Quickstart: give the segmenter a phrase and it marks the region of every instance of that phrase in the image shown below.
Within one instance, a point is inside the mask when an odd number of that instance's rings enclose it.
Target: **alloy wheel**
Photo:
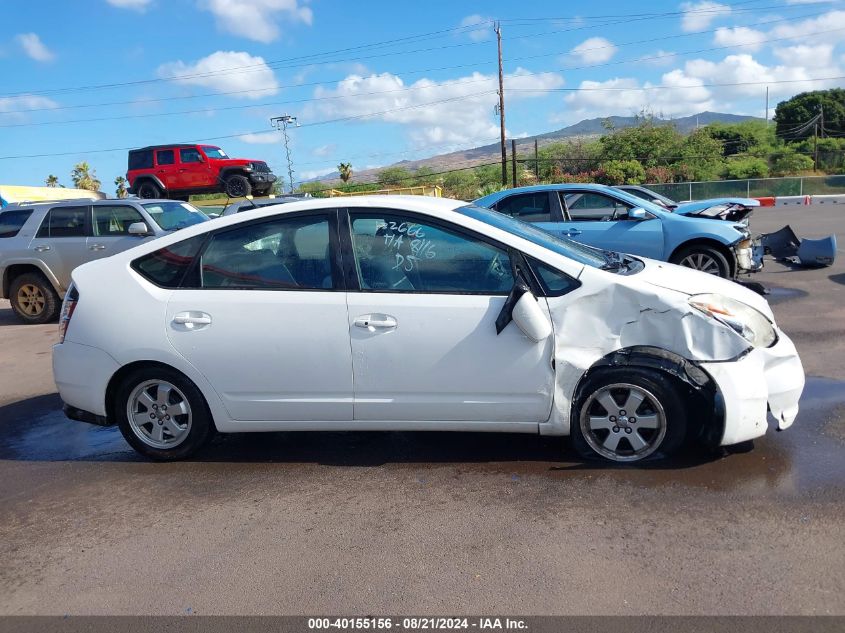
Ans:
[[[19,289],[17,295],[17,303],[21,311],[28,316],[37,317],[43,312],[46,302],[46,298],[41,288],[33,284],[24,284]]]
[[[148,380],[135,387],[128,398],[127,405],[127,417],[130,427],[136,436],[147,445],[159,449],[168,449],[179,445],[187,438],[191,428],[192,414],[190,404],[185,395],[173,384],[164,380]]]
[[[650,392],[642,387],[626,383],[618,383],[601,387],[588,398],[581,409],[580,422],[581,433],[588,444],[596,453],[612,461],[623,462],[637,461],[649,456],[659,448],[666,434],[667,426],[666,414],[659,400]]]
[[[680,265],[701,271],[709,274],[720,275],[720,267],[718,262],[712,257],[705,253],[692,253],[681,260]]]

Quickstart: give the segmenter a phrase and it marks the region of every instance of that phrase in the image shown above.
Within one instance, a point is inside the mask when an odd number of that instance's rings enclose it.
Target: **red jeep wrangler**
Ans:
[[[173,144],[147,147],[129,151],[127,178],[130,184],[129,192],[141,198],[173,198],[187,200],[190,194],[222,192],[233,198],[251,195],[268,195],[276,178],[264,161],[230,158],[218,147],[207,145],[185,144]]]

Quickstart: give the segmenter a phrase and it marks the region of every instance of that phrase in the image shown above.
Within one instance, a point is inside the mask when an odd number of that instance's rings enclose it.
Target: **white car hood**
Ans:
[[[773,316],[770,306],[764,297],[733,281],[709,274],[676,265],[649,259],[641,259],[645,264],[645,268],[633,277],[657,287],[678,292],[688,296],[707,293],[723,295],[744,303],[754,308],[773,320]]]

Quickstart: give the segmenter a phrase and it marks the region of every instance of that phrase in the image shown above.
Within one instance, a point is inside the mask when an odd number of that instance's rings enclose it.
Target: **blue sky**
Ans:
[[[292,132],[296,178],[308,178],[331,171],[343,160],[360,169],[496,141],[496,45],[490,20],[501,19],[505,58],[507,130],[511,137],[542,133],[594,116],[633,114],[645,108],[668,117],[708,110],[763,116],[767,83],[772,106],[785,97],[810,89],[845,85],[845,8],[842,1],[783,0],[603,1],[591,3],[531,2],[348,2],[311,0],[42,0],[0,3],[0,184],[38,184],[51,172],[67,185],[72,164],[87,159],[110,192],[114,177],[126,173],[126,147],[173,142],[207,141],[222,146],[230,155],[267,160],[277,173],[285,171],[280,135],[269,126],[269,117],[287,113],[297,115],[301,126]]]

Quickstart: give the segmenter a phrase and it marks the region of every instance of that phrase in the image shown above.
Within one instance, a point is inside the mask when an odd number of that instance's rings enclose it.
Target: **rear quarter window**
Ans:
[[[0,214],[0,238],[8,238],[15,237],[26,222],[32,213],[33,209],[20,209],[18,210],[5,211]]]
[[[149,169],[153,167],[153,152],[149,149],[144,151],[135,151],[129,153],[128,168],[130,170],[145,169]]]
[[[199,286],[197,269],[192,264],[205,240],[206,235],[200,235],[163,248],[137,259],[132,262],[132,268],[151,283],[164,288],[177,288],[181,285],[192,287]],[[195,273],[198,279],[192,280],[188,277]]]

